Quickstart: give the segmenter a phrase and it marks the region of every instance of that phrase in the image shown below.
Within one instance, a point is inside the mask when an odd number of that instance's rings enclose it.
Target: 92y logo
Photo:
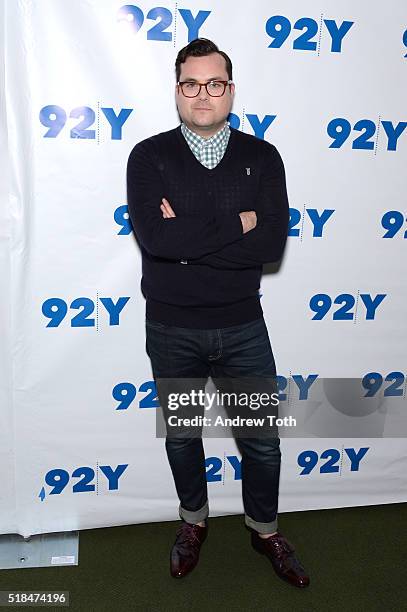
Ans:
[[[304,208],[303,212],[295,208],[290,207],[289,212],[290,217],[289,220],[289,227],[288,236],[300,237],[301,242],[304,232],[305,219],[310,220],[312,227],[312,237],[322,237],[325,224],[326,224],[335,211],[334,209],[324,209],[321,213],[316,209],[311,208],[307,209]],[[307,213],[307,217],[305,217],[305,212]],[[296,226],[300,225],[300,227]]]
[[[350,294],[343,293],[332,299],[328,294],[316,294],[311,297],[309,304],[311,310],[315,313],[311,320],[323,320],[332,308],[333,311],[332,316],[332,320],[353,320],[355,323],[357,319],[374,320],[378,308],[385,298],[387,294],[378,294],[373,297],[369,294],[358,293],[357,296]],[[333,305],[342,305],[334,310]],[[364,310],[360,307],[362,302]]]
[[[378,372],[370,372],[364,375],[362,381],[362,385],[366,392],[365,397],[374,397],[381,389],[383,392],[383,397],[405,397],[407,377],[402,371],[393,371],[385,375]],[[382,384],[384,388],[382,390]]]
[[[111,297],[101,297],[97,294],[96,301],[86,297],[80,297],[73,300],[70,304],[58,297],[52,297],[45,300],[42,305],[42,313],[49,321],[46,326],[48,328],[54,328],[60,325],[67,315],[71,327],[95,327],[95,317],[91,317],[96,307],[96,328],[98,329],[101,323],[101,314],[102,308],[99,312],[99,303],[103,306],[103,310],[107,317],[109,326],[118,326],[120,323],[120,314],[131,297],[119,297],[115,303]],[[75,312],[80,311],[71,318],[71,313],[68,314],[68,308]]]
[[[112,395],[115,400],[119,402],[115,409],[116,410],[127,410],[134,400],[138,395],[138,408],[157,408],[160,406],[157,394],[156,385],[154,380],[149,381],[145,381],[137,387],[133,384],[129,382],[122,382],[115,385],[112,391]],[[139,396],[143,393],[147,393],[147,395]]]
[[[265,136],[265,133],[271,125],[277,116],[265,114],[262,120],[259,115],[250,113],[244,113],[244,119],[248,119],[247,120],[251,127],[255,136],[260,139],[264,140]],[[241,125],[240,117],[234,113],[229,113],[228,120],[232,128],[239,129]],[[243,128],[243,120],[242,122],[242,130]]]
[[[359,471],[361,461],[365,456],[370,447],[360,447],[359,449],[351,448],[345,448],[341,450],[333,448],[328,449],[319,454],[313,450],[305,450],[298,455],[297,462],[299,467],[303,468],[299,475],[309,475],[314,469],[319,467],[319,473],[337,473],[341,474],[341,469],[343,472],[345,465],[348,471],[355,472]],[[345,464],[344,459],[346,457],[349,464]],[[326,460],[323,462],[319,460]]]
[[[88,129],[95,125],[96,117],[96,113],[91,107],[85,106],[79,106],[72,109],[69,113],[69,119],[81,119],[76,123],[71,122],[71,127],[69,132],[70,138],[77,139],[94,139],[99,138],[99,123],[100,110],[110,127],[110,136],[111,140],[122,140],[122,129],[133,110],[132,108],[122,108],[117,114],[112,107],[100,107],[98,103],[98,110],[97,131],[94,129]],[[43,135],[44,138],[56,138],[67,124],[68,118],[66,110],[59,105],[52,104],[44,106],[40,111],[39,116],[41,124],[48,129]]]
[[[393,210],[391,211],[387,211],[382,217],[381,222],[382,226],[386,231],[382,237],[385,238],[392,238],[398,234],[402,238],[407,239],[407,216],[403,213],[399,211]]]
[[[96,492],[97,495],[104,480],[104,488],[110,491],[119,489],[119,480],[129,464],[120,464],[115,467],[108,465],[99,465],[97,462],[96,471],[93,467],[87,466],[82,466],[75,469],[72,474],[63,468],[56,468],[48,471],[44,477],[45,484],[48,488],[42,487],[38,496],[43,502],[46,495],[57,495],[62,493],[69,484],[72,484],[72,493]]]
[[[228,455],[223,458],[215,456],[208,457],[205,459],[206,477],[207,482],[218,482],[225,481],[226,477],[225,470],[225,466],[231,467],[233,471],[233,480],[242,480],[241,467],[241,458],[234,455]]]
[[[341,148],[348,139],[352,130],[361,134],[352,140],[352,149],[371,150],[376,151],[380,134],[384,131],[387,142],[386,149],[389,151],[396,151],[399,139],[407,127],[407,121],[399,121],[397,124],[387,120],[378,120],[377,124],[373,121],[369,119],[362,119],[356,122],[353,127],[347,119],[342,117],[338,117],[331,120],[327,126],[327,132],[332,141],[328,148]],[[380,130],[381,126],[384,129]]]
[[[287,17],[280,15],[274,15],[268,19],[265,26],[266,32],[271,39],[268,48],[281,48],[289,36],[292,30],[302,31],[303,33],[294,37],[292,44],[294,50],[317,52],[319,56],[322,35],[325,30],[330,37],[330,52],[341,53],[342,49],[342,42],[355,22],[349,21],[343,21],[339,23],[331,19],[322,19],[323,14],[318,22],[310,17],[303,17],[299,19],[291,26],[291,22]]]
[[[199,10],[195,17],[189,9],[181,9],[177,8],[173,15],[169,9],[164,7],[155,7],[150,9],[145,16],[143,10],[137,6],[133,5],[124,5],[119,10],[117,14],[117,22],[128,25],[136,35],[140,31],[146,19],[157,23],[146,29],[147,40],[169,42],[173,40],[173,33],[168,30],[174,19],[174,39],[175,37],[175,25],[178,13],[187,29],[188,35],[188,42],[200,37],[200,29],[212,11]]]

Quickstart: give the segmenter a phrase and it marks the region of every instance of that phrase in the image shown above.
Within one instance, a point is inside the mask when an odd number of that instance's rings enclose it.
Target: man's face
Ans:
[[[222,97],[212,97],[207,94],[205,87],[201,87],[201,91],[197,97],[189,98],[183,95],[180,87],[176,86],[176,101],[180,117],[189,129],[204,137],[210,137],[222,128],[231,110],[234,94],[234,84],[229,87],[227,84],[225,92]],[[188,57],[181,67],[180,82],[194,80],[200,83],[204,83],[214,80],[228,81],[225,59],[219,53],[213,53],[207,56],[199,57]]]

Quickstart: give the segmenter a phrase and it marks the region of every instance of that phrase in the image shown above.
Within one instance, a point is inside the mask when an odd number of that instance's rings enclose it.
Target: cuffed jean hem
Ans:
[[[258,522],[254,520],[245,513],[245,524],[259,533],[264,534],[276,532],[278,528],[278,524],[277,517],[274,521],[266,523]]]
[[[204,506],[200,509],[196,511],[190,511],[183,508],[179,504],[179,517],[189,523],[194,524],[206,520],[209,514],[209,506],[207,501]]]

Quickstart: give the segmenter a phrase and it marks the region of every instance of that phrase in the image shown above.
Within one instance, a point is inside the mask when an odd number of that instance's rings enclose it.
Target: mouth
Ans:
[[[200,107],[195,107],[193,110],[208,111],[213,109]]]

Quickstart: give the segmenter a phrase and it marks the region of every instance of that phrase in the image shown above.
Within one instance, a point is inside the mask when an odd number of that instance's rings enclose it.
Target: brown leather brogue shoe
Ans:
[[[276,573],[279,577],[293,585],[301,588],[309,585],[310,579],[299,561],[295,555],[295,548],[283,537],[280,532],[267,538],[260,538],[257,532],[252,530],[252,546],[258,552],[267,556],[271,562]]]
[[[170,558],[170,571],[172,576],[176,578],[181,578],[193,570],[198,563],[200,550],[202,543],[206,540],[208,527],[203,527],[185,522],[183,523],[176,533],[176,540],[172,548]]]

